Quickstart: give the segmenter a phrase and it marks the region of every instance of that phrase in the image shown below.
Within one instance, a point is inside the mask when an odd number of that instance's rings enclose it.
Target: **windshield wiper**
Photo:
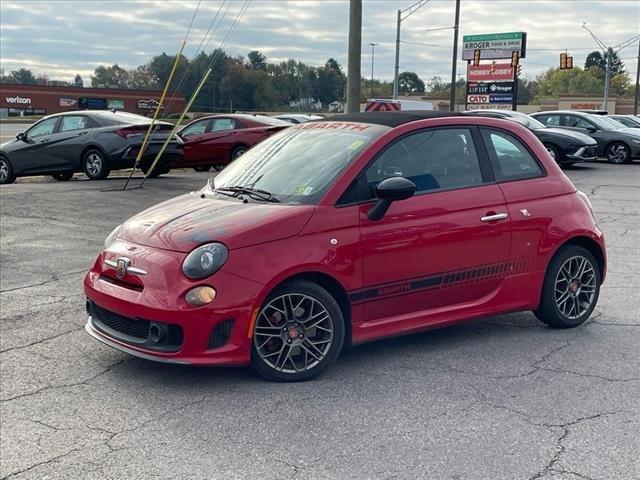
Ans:
[[[271,192],[265,191],[267,190],[258,189],[248,186],[230,186],[228,187],[214,187],[212,191],[227,192],[232,192],[236,196],[243,194],[250,196],[252,198],[265,201],[276,203],[280,203],[280,200],[273,196]]]

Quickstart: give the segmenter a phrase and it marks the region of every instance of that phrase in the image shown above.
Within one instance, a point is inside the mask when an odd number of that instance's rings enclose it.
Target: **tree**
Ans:
[[[138,66],[135,70],[128,71],[128,77],[127,86],[133,89],[150,90],[159,88],[157,78],[154,74],[149,64]]]
[[[21,68],[19,70],[15,70],[11,72],[11,76],[17,83],[22,84],[37,84],[37,79],[29,69]]]
[[[93,87],[114,88],[127,88],[129,84],[129,72],[123,68],[116,64],[109,67],[100,66],[95,69],[94,74],[91,78],[91,83]]]
[[[309,88],[307,97],[317,98],[325,105],[333,101],[337,100],[341,101],[344,97],[344,91],[346,84],[346,78],[339,63],[334,58],[329,58],[323,67],[318,68],[314,75],[317,73],[317,77],[316,88]]]
[[[601,94],[604,87],[604,82],[597,70],[592,68],[585,70],[575,66],[573,69],[566,70],[562,70],[555,68],[550,69],[536,78],[537,86],[537,92],[535,101],[538,102],[543,98],[556,98],[561,95],[570,95]]]
[[[76,87],[80,88],[84,87],[84,83],[82,77],[81,78],[80,74],[76,74],[72,83],[73,86]]]
[[[160,55],[154,56],[149,63],[151,71],[157,80],[157,82],[160,87],[164,87],[168,79],[175,60],[175,55],[167,55],[165,52]],[[181,55],[173,78],[176,83],[182,78],[185,71],[187,70],[189,62],[187,58],[183,55]]]
[[[405,92],[425,92],[425,87],[424,82],[420,79],[416,73],[412,72],[402,72],[398,78],[398,87],[400,91]]]
[[[266,56],[255,50],[248,53],[248,59],[247,68],[254,70],[267,70]]]
[[[593,51],[589,53],[585,61],[585,70],[590,69],[594,69],[600,72],[604,75],[606,72],[606,67],[607,59],[611,56],[611,76],[627,73],[626,72],[623,61],[619,57],[617,53],[613,51],[610,47],[604,55],[599,51]]]

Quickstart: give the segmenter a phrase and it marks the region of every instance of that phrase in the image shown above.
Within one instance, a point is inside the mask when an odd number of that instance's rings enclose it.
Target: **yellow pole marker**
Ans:
[[[164,102],[167,93],[183,51],[186,45],[186,37],[176,57],[161,96],[153,117],[145,136],[133,166],[123,188],[123,192],[125,190],[135,170],[138,166],[141,160],[142,156],[148,145],[150,143],[151,133],[158,118]]]
[[[174,126],[171,132],[165,141],[162,147],[156,156],[151,166],[147,171],[140,185],[141,187],[148,176],[148,175],[152,173],[157,163],[161,157],[169,143],[175,134],[186,114],[190,109],[200,92],[212,72],[212,68],[209,68],[204,75],[189,101],[187,105]]]

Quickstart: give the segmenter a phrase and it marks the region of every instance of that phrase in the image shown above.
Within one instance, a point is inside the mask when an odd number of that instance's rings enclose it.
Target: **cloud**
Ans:
[[[132,0],[83,2],[60,0],[30,2],[11,0],[1,0],[0,5],[0,66],[6,70],[25,67],[53,78],[70,79],[76,71],[87,77],[98,65],[117,63],[129,68],[145,63],[155,54],[176,52],[181,44],[198,2]],[[607,44],[615,45],[637,34],[640,21],[640,2],[633,0],[590,1],[586,0],[464,0],[461,5],[460,35],[508,31],[526,31],[528,35],[528,57],[522,61],[524,74],[532,76],[558,64],[559,53],[566,49],[572,54],[576,65],[582,65],[587,54],[596,48],[595,42],[581,26],[583,20],[588,22]],[[283,0],[253,0],[226,47],[227,52],[233,55],[246,55],[252,49],[262,50],[272,62],[292,58],[314,65],[321,65],[330,57],[335,57],[346,69],[348,32],[348,2],[344,0],[287,1]],[[448,79],[451,67],[452,30],[426,31],[435,28],[452,26],[453,20],[454,0],[432,0],[402,23],[400,69],[414,71],[426,80],[437,75]],[[363,5],[362,74],[368,76],[372,59],[368,42],[378,42],[375,52],[375,74],[377,78],[391,79],[393,75],[397,9],[409,7],[414,0],[365,0]],[[202,0],[187,46],[186,55],[192,57],[221,5],[228,10],[207,50],[217,49],[244,1]],[[635,72],[637,45],[621,52],[628,70]],[[458,61],[458,72],[464,73],[464,62]]]

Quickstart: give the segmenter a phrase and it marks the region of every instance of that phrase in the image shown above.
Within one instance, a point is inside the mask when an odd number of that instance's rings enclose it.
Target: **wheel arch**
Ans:
[[[579,235],[570,238],[564,242],[557,248],[552,257],[556,255],[562,248],[568,245],[575,245],[584,248],[593,255],[598,263],[602,279],[601,280],[603,283],[606,272],[606,256],[600,244],[588,236]]]
[[[301,280],[312,282],[317,284],[329,292],[338,304],[341,310],[345,324],[345,340],[344,347],[351,346],[352,340],[352,317],[351,304],[346,290],[340,282],[332,276],[322,272],[316,271],[306,271],[290,275],[278,282],[270,291],[273,291],[284,284],[292,281]]]
[[[82,164],[84,160],[85,155],[91,150],[97,150],[104,156],[105,160],[108,160],[108,156],[104,149],[104,148],[97,144],[92,143],[83,147],[83,148],[80,155],[80,164],[81,168],[83,166]]]

